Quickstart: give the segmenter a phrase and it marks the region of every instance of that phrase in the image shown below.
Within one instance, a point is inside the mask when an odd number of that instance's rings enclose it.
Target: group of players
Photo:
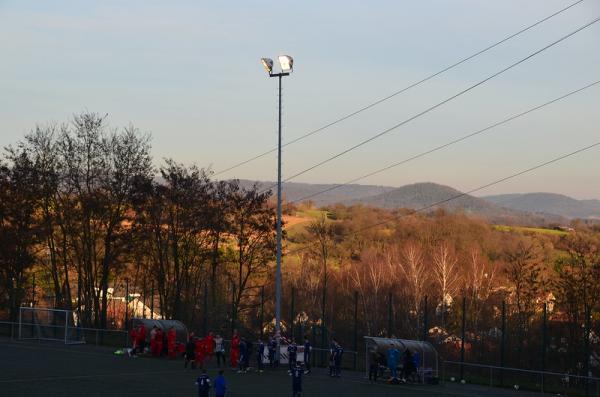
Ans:
[[[369,381],[372,383],[376,382],[378,378],[382,376],[385,370],[389,370],[390,376],[387,383],[395,384],[418,381],[417,369],[420,364],[420,355],[414,354],[407,348],[403,353],[397,346],[391,346],[387,351],[387,357],[382,354],[375,353],[371,355],[369,369]]]
[[[279,368],[281,361],[285,361],[285,353],[287,353],[288,373],[292,378],[292,386],[294,394],[298,395],[302,390],[302,376],[311,373],[311,366],[312,346],[307,335],[300,347],[294,338],[287,338],[277,333],[271,336],[267,340],[259,339],[255,347],[251,340],[239,335],[238,331],[234,330],[229,351],[229,366],[241,374],[246,373],[250,368],[251,358],[256,351],[256,368],[257,372],[263,372],[266,366],[273,368]],[[130,333],[132,346],[131,355],[135,356],[142,352],[149,352],[154,357],[167,357],[174,360],[182,352],[185,359],[184,368],[200,368],[202,373],[197,382],[199,389],[203,390],[211,381],[206,378],[205,364],[215,358],[219,370],[227,365],[224,340],[220,335],[210,332],[204,337],[198,337],[194,333],[190,333],[185,344],[178,343],[175,328],[171,327],[166,332],[155,326],[151,329],[148,349],[146,329],[142,323],[132,329]],[[338,341],[333,337],[329,351],[329,376],[334,377],[340,377],[342,357],[344,350]],[[303,353],[302,361],[298,358],[299,353]],[[220,371],[221,378],[224,373]]]
[[[193,332],[189,334],[185,345],[177,343],[177,335],[174,327],[169,328],[166,332],[156,326],[151,329],[148,350],[146,329],[143,324],[139,325],[131,330],[130,335],[132,347],[130,355],[135,356],[140,353],[148,352],[155,357],[167,357],[173,359],[182,352],[185,359],[185,367],[197,368],[203,368],[206,362],[215,356],[217,365],[220,369],[227,364],[225,347],[223,338],[218,334],[209,333],[204,337],[198,337]],[[291,373],[297,360],[299,348],[294,338],[287,338],[276,333],[267,340],[259,340],[256,347],[257,367],[258,371],[262,372],[266,365],[273,368],[278,368],[282,359],[280,346],[287,346],[287,356],[289,365],[288,372]],[[250,366],[250,360],[254,350],[252,341],[239,335],[238,331],[234,329],[229,354],[229,365],[240,373],[246,372]],[[339,376],[340,371],[341,357],[343,350],[338,342],[334,339],[331,346],[330,355],[330,376]],[[303,354],[304,372],[309,373],[312,348],[309,338],[305,337],[302,347]]]
[[[153,357],[161,357],[166,356],[172,359],[176,358],[178,351],[176,330],[172,327],[169,328],[166,333],[160,328],[154,325],[150,332],[150,337],[149,350]],[[136,357],[137,354],[146,352],[147,348],[147,334],[146,329],[143,324],[139,324],[138,327],[134,328],[130,331],[130,336],[132,347],[130,350],[130,355]]]

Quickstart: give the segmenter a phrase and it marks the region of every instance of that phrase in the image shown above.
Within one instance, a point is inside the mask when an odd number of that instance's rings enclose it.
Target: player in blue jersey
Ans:
[[[295,362],[291,373],[292,379],[292,387],[293,397],[300,397],[302,392],[302,380],[303,370],[300,362]]]
[[[295,368],[297,359],[297,345],[294,339],[292,338],[291,342],[289,343],[287,348],[289,368],[288,372],[291,376],[292,370],[296,369]]]
[[[211,386],[211,381],[207,374],[206,370],[204,369],[203,368],[201,375],[197,378],[196,383],[198,387],[198,393],[199,397],[208,397]]]

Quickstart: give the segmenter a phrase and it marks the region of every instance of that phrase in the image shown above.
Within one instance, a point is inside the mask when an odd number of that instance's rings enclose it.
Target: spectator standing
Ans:
[[[258,344],[257,355],[257,368],[259,372],[263,372],[263,362],[265,347],[265,345],[262,339],[260,339]]]
[[[188,340],[185,347],[185,357],[184,368],[187,368],[189,363],[192,369],[196,368],[195,355],[195,347],[194,334],[190,333]]]
[[[340,344],[338,343],[336,339],[334,339],[334,348],[335,346],[334,355],[334,376],[336,377],[340,377],[341,375],[341,364],[343,352],[344,351]]]
[[[253,345],[251,341],[250,340],[244,339],[244,340],[246,344],[246,353],[244,363],[245,369],[247,372],[248,368],[249,370],[250,364],[251,355],[253,351]]]
[[[304,374],[309,374],[311,370],[310,367],[311,349],[312,349],[308,336],[305,336],[304,341],[304,363],[305,369]]]
[[[222,362],[224,366],[226,364],[225,357],[225,350],[224,346],[223,339],[220,335],[221,334],[217,334],[214,339],[215,347],[215,352],[217,360],[218,367],[220,368],[221,366],[221,362]]]
[[[376,383],[377,381],[379,369],[378,358],[376,354],[372,354],[370,359],[369,372],[369,382],[372,383]]]
[[[274,367],[275,365],[275,354],[277,343],[274,337],[271,337],[269,340],[268,351],[269,349],[269,361],[270,367]]]
[[[245,364],[247,360],[246,360],[248,352],[247,345],[245,338],[241,338],[240,340],[238,349],[239,349],[238,369],[238,373],[244,373],[246,370]]]
[[[297,352],[297,345],[294,339],[292,339],[287,348],[289,368],[288,373],[291,375],[296,366]]]

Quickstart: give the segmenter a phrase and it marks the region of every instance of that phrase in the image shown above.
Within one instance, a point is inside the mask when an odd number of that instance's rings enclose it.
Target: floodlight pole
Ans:
[[[282,254],[282,169],[281,165],[282,121],[282,78],[289,75],[289,73],[281,72],[283,73],[269,73],[269,77],[278,77],[278,144],[277,199],[277,207],[276,236],[277,241],[276,256],[276,303],[275,314],[276,320],[275,329],[278,334],[281,330],[281,316],[282,276],[281,266]]]

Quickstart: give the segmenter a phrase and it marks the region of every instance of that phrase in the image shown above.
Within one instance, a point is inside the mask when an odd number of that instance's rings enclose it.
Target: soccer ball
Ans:
[[[455,382],[455,378],[453,377],[451,377],[450,380],[451,382]]]
[[[466,382],[463,378],[461,381],[461,384],[465,384]]]

